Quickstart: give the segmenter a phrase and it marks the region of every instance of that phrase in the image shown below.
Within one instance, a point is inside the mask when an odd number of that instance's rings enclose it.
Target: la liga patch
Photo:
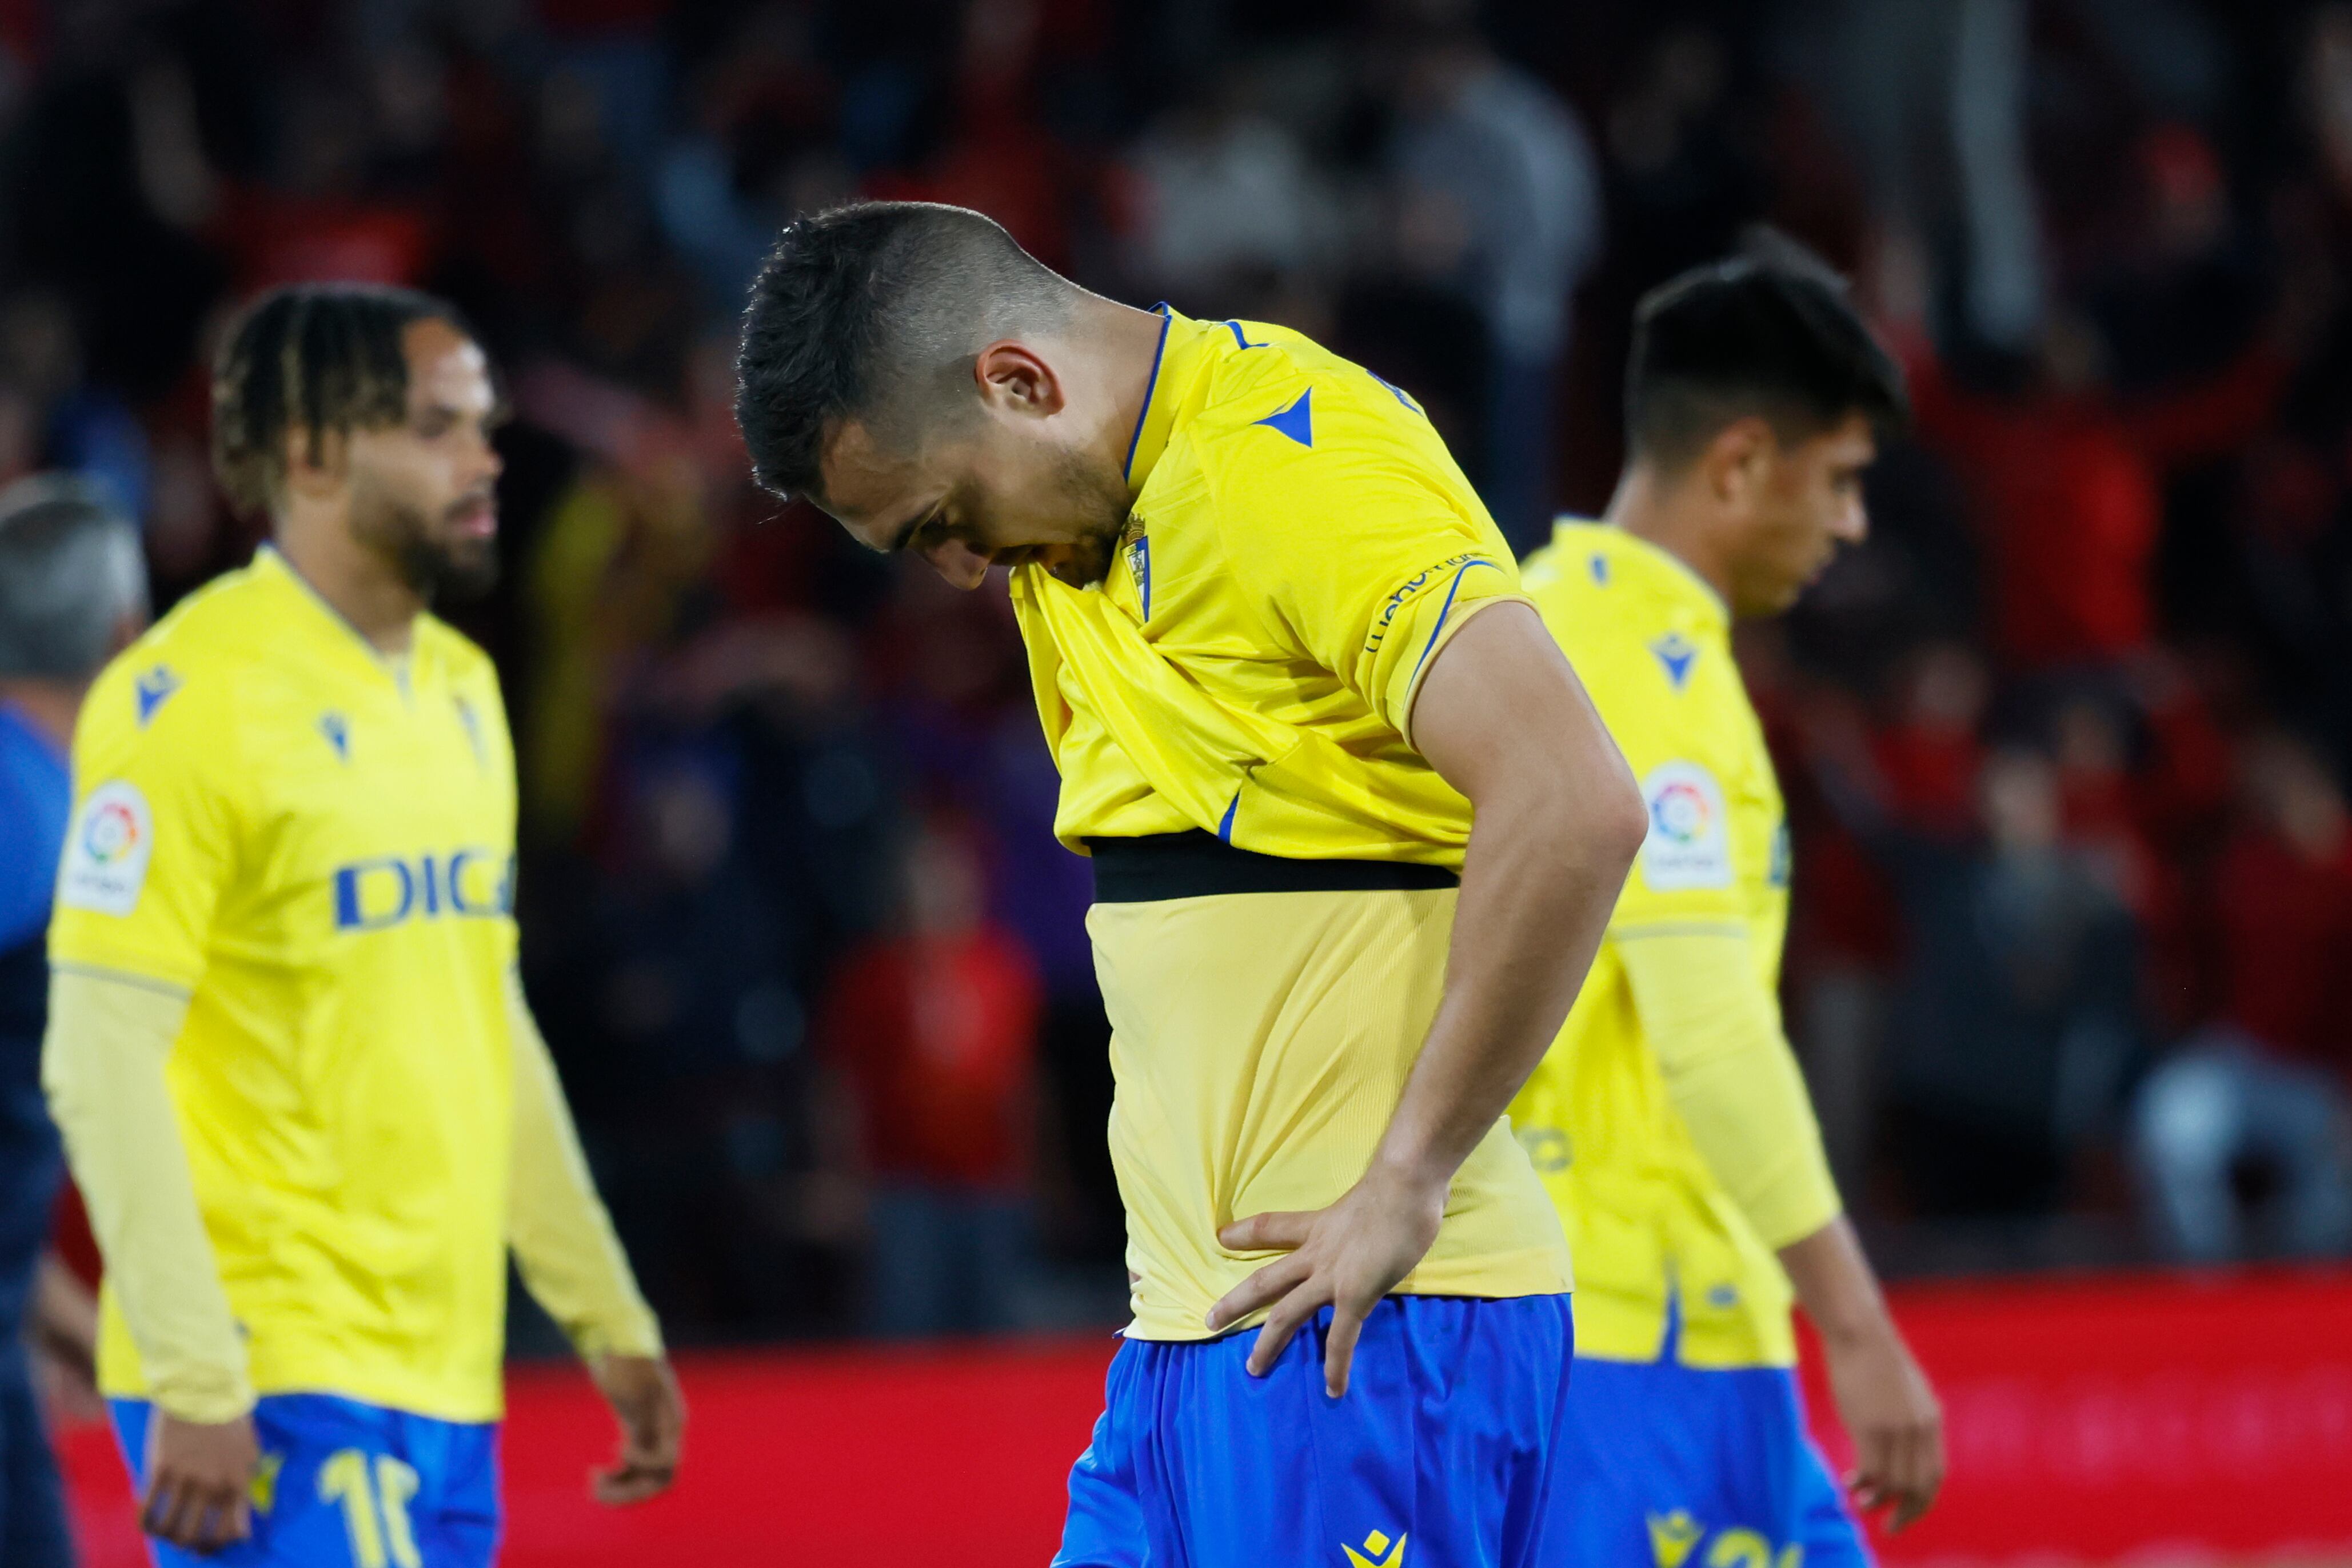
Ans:
[[[1649,817],[1649,830],[1641,854],[1642,875],[1651,891],[1664,892],[1727,888],[1734,883],[1725,798],[1719,784],[1706,768],[1685,760],[1661,764],[1643,779],[1642,788]]]
[[[142,792],[128,781],[117,779],[100,785],[88,796],[71,827],[57,894],[60,904],[119,917],[130,916],[137,905],[152,851],[154,833],[152,814]]]

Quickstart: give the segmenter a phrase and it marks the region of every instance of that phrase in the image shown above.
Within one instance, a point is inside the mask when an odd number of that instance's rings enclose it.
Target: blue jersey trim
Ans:
[[[1470,570],[1481,566],[1500,570],[1498,564],[1489,560],[1478,559],[1466,563],[1457,570],[1440,612],[1437,622],[1415,664],[1412,674],[1417,676],[1422,665],[1429,656],[1447,620],[1463,576]]]
[[[1228,320],[1220,324],[1227,326],[1234,335],[1240,349],[1246,350],[1266,346],[1264,342],[1253,343],[1246,340],[1241,329],[1237,320]]]
[[[1172,310],[1167,303],[1163,302],[1153,308],[1163,319],[1147,383],[1146,396],[1139,412],[1122,476],[1132,484],[1135,457],[1152,402],[1156,394],[1158,377],[1172,320]]]
[[[1230,844],[1241,794],[1238,789],[1223,815],[1218,827],[1218,837]]]

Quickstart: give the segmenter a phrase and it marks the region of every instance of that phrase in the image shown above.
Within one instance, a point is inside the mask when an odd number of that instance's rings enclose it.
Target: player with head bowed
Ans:
[[[1633,779],[1529,603],[1502,537],[1412,396],[1283,328],[1126,308],[1053,274],[979,214],[921,204],[859,204],[785,228],[754,287],[741,342],[739,416],[761,483],[814,502],[874,549],[916,554],[967,589],[1005,567],[1061,788],[1056,833],[1093,861],[1097,899],[1087,922],[1114,1031],[1111,1150],[1128,1217],[1132,1316],[1091,1445],[1074,1469],[1060,1564],[1474,1562],[1533,1567],[1543,1556],[1543,1499],[1567,1411],[1570,1265],[1559,1221],[1501,1115],[1567,1013],[1643,830]]]

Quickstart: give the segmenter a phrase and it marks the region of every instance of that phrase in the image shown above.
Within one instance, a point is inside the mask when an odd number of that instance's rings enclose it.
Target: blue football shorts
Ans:
[[[265,1395],[253,1413],[263,1458],[249,1540],[206,1557],[150,1541],[159,1568],[490,1568],[499,1536],[497,1424],[454,1424],[325,1395]],[[143,1491],[151,1406],[143,1400],[110,1400],[115,1428],[138,1489]]]
[[[1301,1330],[1263,1379],[1245,1371],[1255,1328],[1202,1342],[1127,1341],[1114,1357],[1092,1443],[1073,1469],[1064,1539],[1053,1568],[1257,1568],[1265,1564],[1331,1564],[1333,1568],[1539,1568],[1554,1559],[1541,1541],[1555,1454],[1563,1439],[1573,1335],[1568,1295],[1492,1300],[1399,1295],[1381,1301],[1363,1326],[1345,1396],[1325,1393],[1323,1362],[1329,1308]]]
[[[1697,1369],[1668,1358],[1639,1364],[1578,1358],[1569,1401],[1571,1421],[1555,1471],[1545,1562],[1559,1568],[1621,1568],[1629,1564],[1676,1568],[1868,1568],[1873,1560],[1838,1486],[1809,1435],[1794,1375],[1786,1368]]]

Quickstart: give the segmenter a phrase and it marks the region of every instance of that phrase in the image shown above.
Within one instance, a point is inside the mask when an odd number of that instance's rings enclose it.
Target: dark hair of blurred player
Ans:
[[[1902,427],[1909,413],[1899,368],[1858,319],[1836,278],[1799,258],[1762,261],[1744,256],[1685,274],[1645,295],[1638,307],[1624,397],[1631,458],[1612,514],[1631,506],[1673,536],[1660,540],[1711,580],[1738,616],[1769,615],[1788,608],[1844,543],[1858,542],[1865,530],[1861,482],[1882,434]]]

